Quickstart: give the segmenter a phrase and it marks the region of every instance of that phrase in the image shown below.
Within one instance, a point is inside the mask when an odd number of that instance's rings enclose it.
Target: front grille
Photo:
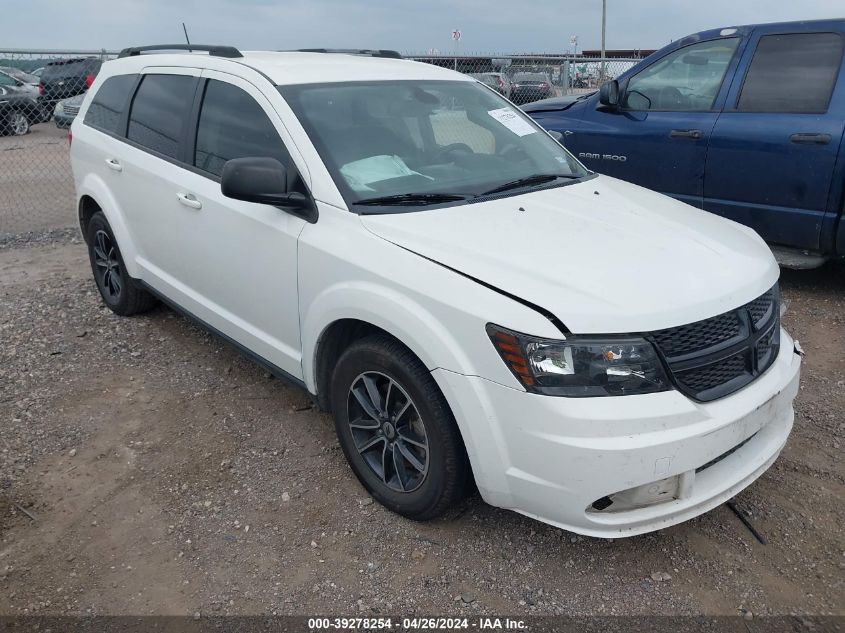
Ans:
[[[673,381],[682,392],[699,401],[711,401],[737,391],[760,375],[772,364],[779,350],[779,289],[775,286],[761,296],[738,308],[702,321],[653,332],[650,337],[666,361]]]

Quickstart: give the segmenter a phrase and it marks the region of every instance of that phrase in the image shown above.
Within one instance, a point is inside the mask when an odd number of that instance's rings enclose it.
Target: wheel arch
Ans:
[[[99,176],[89,173],[78,183],[77,188],[78,201],[77,205],[78,221],[83,238],[87,243],[86,232],[88,223],[95,213],[99,211],[104,214],[119,245],[127,270],[134,279],[139,277],[136,261],[137,251],[120,206],[106,185]]]

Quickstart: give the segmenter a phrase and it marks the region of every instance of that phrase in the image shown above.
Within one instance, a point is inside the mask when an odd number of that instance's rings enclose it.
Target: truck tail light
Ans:
[[[89,88],[91,87],[96,77],[92,74],[88,74],[85,79],[86,87]]]
[[[39,96],[43,96],[44,92],[44,86],[42,82],[39,82],[38,87],[38,92]]]
[[[70,147],[72,143],[73,137],[72,131],[69,129],[68,131],[67,138],[69,146]]]

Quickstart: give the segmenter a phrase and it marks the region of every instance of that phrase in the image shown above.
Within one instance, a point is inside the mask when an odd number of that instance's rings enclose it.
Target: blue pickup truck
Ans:
[[[812,267],[845,254],[845,71],[842,64],[845,47],[845,19],[731,27],[697,33],[665,46],[593,94],[544,100],[522,108],[593,170],[639,184],[754,228],[772,247],[783,266]]]

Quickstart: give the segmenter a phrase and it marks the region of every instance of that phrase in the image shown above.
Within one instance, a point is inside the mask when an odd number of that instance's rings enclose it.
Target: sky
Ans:
[[[569,52],[571,35],[578,35],[578,50],[600,47],[601,0],[72,0],[27,0],[0,0],[4,24],[0,32],[0,48],[115,49],[142,44],[183,42],[181,22],[186,21],[192,42],[233,45],[243,49],[288,49],[308,47],[384,48],[422,53],[434,50],[447,54],[457,51],[451,34],[457,28],[462,32],[458,52]],[[845,17],[845,2],[838,0],[607,0],[607,48],[658,48],[679,37],[710,28],[762,22]]]

